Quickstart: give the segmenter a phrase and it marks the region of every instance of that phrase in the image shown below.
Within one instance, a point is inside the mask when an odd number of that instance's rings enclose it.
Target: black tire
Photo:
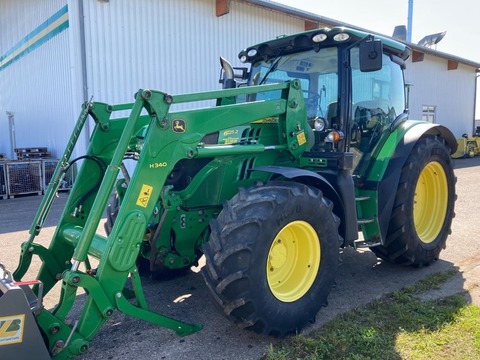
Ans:
[[[318,310],[327,304],[327,297],[333,285],[338,263],[340,240],[338,233],[339,220],[332,212],[333,204],[325,198],[320,190],[299,183],[271,182],[264,185],[256,185],[246,189],[240,189],[238,194],[225,204],[217,219],[212,221],[210,240],[203,246],[207,264],[201,269],[204,279],[214,298],[226,316],[242,327],[259,333],[282,337],[290,333],[298,331],[308,322],[314,322]]]
[[[106,216],[107,214],[107,219],[104,225],[105,233],[106,231],[107,237],[111,232],[113,228],[114,223],[118,214],[119,208],[119,199],[116,193],[114,194],[116,195],[112,195],[113,199],[107,205]]]
[[[438,259],[441,250],[445,248],[447,238],[451,231],[451,224],[454,216],[455,188],[456,178],[453,171],[453,165],[449,150],[442,137],[426,136],[418,140],[402,169],[386,239],[386,245],[370,248],[378,257],[395,264],[419,266],[427,265]]]

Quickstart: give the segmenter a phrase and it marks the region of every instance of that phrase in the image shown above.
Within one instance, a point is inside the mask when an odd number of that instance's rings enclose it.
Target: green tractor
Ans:
[[[403,72],[410,50],[407,46],[387,38],[344,28],[314,30],[279,38],[246,48],[238,57],[247,66],[235,69],[223,58],[223,90],[174,96],[154,90],[138,90],[133,103],[114,105],[91,101],[86,102],[32,225],[29,239],[22,245],[19,267],[11,274],[6,270],[0,288],[0,318],[20,313],[11,300],[14,291],[28,293],[30,300],[23,311],[35,320],[37,334],[50,357],[63,359],[87,352],[91,340],[115,310],[172,329],[182,336],[200,330],[201,325],[189,324],[150,311],[142,290],[140,273],[158,274],[190,268],[206,255],[202,273],[213,299],[227,317],[242,327],[273,336],[286,336],[313,322],[333,286],[341,247],[368,247],[381,259],[400,265],[426,266],[438,258],[448,236],[454,214],[455,180],[451,157],[458,144],[450,131],[441,125],[408,119]],[[55,233],[48,248],[33,241],[40,232],[65,172],[75,160],[70,157],[84,124],[89,115],[96,123],[88,148]],[[50,311],[41,306],[41,293],[47,294],[59,280],[63,286],[57,306]],[[66,322],[79,288],[85,289],[86,299],[81,315],[73,324]],[[34,256],[41,258],[41,268],[34,282],[21,282]],[[116,198],[108,206],[107,237],[96,232],[113,190]],[[171,105],[209,101],[211,105],[192,110],[172,110]],[[23,342],[0,346],[0,357],[9,350],[19,355]],[[124,165],[125,158],[137,161],[133,170]],[[91,266],[91,259],[97,259],[98,266]],[[128,110],[129,117],[118,116]]]

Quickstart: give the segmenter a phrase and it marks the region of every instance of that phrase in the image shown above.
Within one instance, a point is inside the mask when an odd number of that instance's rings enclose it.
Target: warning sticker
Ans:
[[[4,317],[0,317],[0,346],[13,344],[22,342],[23,338],[25,319],[25,314],[21,314]]]
[[[306,139],[305,134],[303,131],[297,135],[297,140],[300,146],[306,143]]]
[[[136,202],[136,205],[146,208],[150,199],[151,194],[153,189],[153,187],[149,185],[143,184],[139,195]]]

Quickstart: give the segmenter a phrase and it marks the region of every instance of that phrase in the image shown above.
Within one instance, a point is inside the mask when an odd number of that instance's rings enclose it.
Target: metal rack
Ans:
[[[6,173],[7,193],[9,198],[13,198],[18,195],[31,194],[35,194],[42,195],[42,165],[41,161],[10,161],[5,163],[6,167]]]
[[[6,199],[7,197],[7,188],[6,169],[6,164],[4,161],[0,161],[0,199]]]
[[[42,159],[42,180],[43,192],[47,189],[59,160],[55,159]],[[63,179],[60,185],[59,191],[67,191],[71,189],[73,185],[74,177],[74,166],[71,166],[68,170]]]

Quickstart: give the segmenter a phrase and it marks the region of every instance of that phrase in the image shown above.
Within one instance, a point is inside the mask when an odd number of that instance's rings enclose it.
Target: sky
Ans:
[[[413,0],[412,42],[416,43],[427,35],[447,31],[446,35],[436,46],[436,50],[480,63],[480,30],[477,25],[480,20],[480,0]],[[391,36],[396,25],[407,25],[409,0],[330,0],[326,1],[316,0],[274,0],[276,2],[313,13],[322,16]]]

